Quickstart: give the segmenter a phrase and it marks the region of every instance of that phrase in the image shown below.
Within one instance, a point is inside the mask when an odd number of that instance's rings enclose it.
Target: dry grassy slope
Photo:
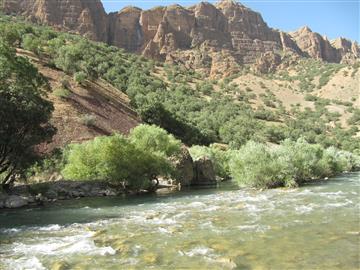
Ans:
[[[275,95],[277,99],[281,100],[284,106],[288,109],[290,109],[292,105],[300,104],[301,108],[309,107],[314,108],[314,102],[305,100],[305,96],[307,93],[301,91],[297,82],[292,82],[281,80],[274,80],[248,73],[233,80],[232,83],[238,84],[243,91],[248,86],[257,96],[253,103],[253,107],[264,105],[259,95],[264,93],[267,88]],[[331,78],[328,83],[319,89],[315,88],[310,94],[319,97],[329,99],[335,99],[341,101],[345,101],[352,102],[354,107],[360,108],[360,70],[358,69],[354,76],[351,76],[353,69],[352,67],[345,67],[331,76]],[[346,126],[346,121],[351,115],[351,113],[346,112],[347,107],[342,105],[332,104],[326,107],[332,112],[338,112],[342,115],[340,119],[343,126]]]
[[[69,76],[66,77],[70,85],[70,95],[66,98],[62,98],[57,95],[57,89],[61,88],[61,80],[66,74],[56,69],[49,68],[34,55],[30,52],[19,50],[18,54],[25,56],[30,58],[44,76],[48,78],[51,87],[51,91],[47,98],[54,103],[55,109],[51,121],[58,130],[51,143],[42,145],[40,150],[43,152],[48,152],[58,147],[62,147],[72,142],[79,142],[91,139],[97,136],[111,134],[115,132],[125,134],[131,129],[138,125],[140,121],[135,111],[130,108],[128,97],[124,94],[107,83],[101,80],[93,81],[87,81],[85,86],[80,86]],[[94,125],[86,125],[83,119],[91,115],[94,120]]]

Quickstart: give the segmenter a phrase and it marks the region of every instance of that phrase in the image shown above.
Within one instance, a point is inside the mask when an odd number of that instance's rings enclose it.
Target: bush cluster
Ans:
[[[109,181],[118,184],[122,184],[128,188],[135,190],[144,189],[151,190],[157,185],[152,182],[159,176],[166,177],[173,175],[173,167],[169,160],[172,157],[180,153],[180,149],[181,143],[162,129],[154,126],[145,125],[141,125],[132,130],[128,138],[122,135],[117,134],[106,137],[98,137],[93,140],[85,142],[81,144],[73,144],[68,147],[64,153],[65,163],[62,173],[65,178],[71,180],[100,180]]]
[[[282,186],[293,187],[298,185],[305,181],[332,176],[344,171],[350,171],[360,167],[360,161],[359,157],[349,152],[339,150],[333,147],[325,148],[318,144],[309,144],[303,139],[292,141],[287,139],[279,146],[275,147],[271,147],[251,141],[233,153],[230,162],[230,171],[233,178],[240,186],[247,186],[261,188],[269,188]]]

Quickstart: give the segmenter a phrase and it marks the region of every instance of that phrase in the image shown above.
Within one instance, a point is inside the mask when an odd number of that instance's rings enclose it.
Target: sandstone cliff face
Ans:
[[[279,52],[285,51],[298,56],[305,56],[330,62],[352,63],[358,60],[360,53],[358,44],[341,38],[331,42],[317,33],[312,32],[307,26],[291,33],[285,33],[268,27],[260,14],[232,0],[223,0],[214,5],[207,3],[200,3],[194,6],[187,8],[177,5],[165,7],[157,7],[146,11],[133,7],[127,7],[116,13],[106,14],[100,0],[3,0],[1,9],[10,14],[20,14],[32,20],[48,24],[58,28],[79,33],[95,40],[102,41],[158,60],[170,62],[180,62],[190,67],[201,68],[213,75],[226,73],[236,69],[239,64],[257,64],[259,70],[272,70],[278,65]]]
[[[350,64],[360,57],[360,49],[359,45],[355,42],[354,43],[344,38],[337,38],[331,42],[331,45],[335,48],[336,48],[340,56],[341,62]]]
[[[113,13],[109,14],[109,27],[108,38],[107,40],[109,44],[117,46],[125,49],[131,52],[136,52],[142,43],[143,35],[139,21],[141,13],[141,9],[136,8],[132,7],[128,7],[123,9],[117,13]]]
[[[332,47],[330,43],[327,38],[322,37],[320,34],[312,32],[309,27],[304,27],[294,32],[290,33],[291,37],[293,38],[300,49],[309,56],[313,58],[318,59],[324,60],[330,62],[340,62],[340,56],[336,48]]]
[[[68,31],[73,31],[95,40],[102,41],[106,39],[107,33],[107,16],[100,0],[3,0],[3,10],[7,13],[14,13],[22,15],[30,19],[30,20],[48,24]]]

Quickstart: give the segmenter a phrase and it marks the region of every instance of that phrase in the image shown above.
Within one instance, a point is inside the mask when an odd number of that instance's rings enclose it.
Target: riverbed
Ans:
[[[329,180],[317,181],[296,189],[276,189],[263,191],[248,189],[240,189],[230,182],[224,184],[217,188],[201,189],[191,189],[169,194],[106,198],[88,198],[59,202],[43,207],[0,211],[0,269],[167,269],[345,269],[360,269],[360,218],[359,214],[360,200],[360,173],[349,173]]]

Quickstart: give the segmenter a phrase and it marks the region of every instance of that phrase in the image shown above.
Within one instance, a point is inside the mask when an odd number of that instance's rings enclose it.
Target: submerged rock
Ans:
[[[29,201],[27,199],[17,195],[10,195],[12,196],[8,196],[3,203],[2,203],[4,207],[9,208],[17,208],[22,207],[28,205]]]
[[[49,185],[48,189],[44,195],[49,198],[61,198],[66,199],[82,197],[103,196],[113,196],[118,194],[122,192],[104,182],[89,181],[85,182],[73,181],[59,181]]]
[[[225,257],[221,257],[217,259],[216,262],[220,264],[226,269],[236,269],[237,267],[236,263],[230,258]]]
[[[53,270],[63,270],[70,269],[70,265],[69,264],[65,262],[58,261],[54,263],[53,264],[50,269]]]
[[[145,262],[149,264],[153,264],[157,262],[159,258],[157,257],[159,256],[154,253],[146,253],[143,258]]]

